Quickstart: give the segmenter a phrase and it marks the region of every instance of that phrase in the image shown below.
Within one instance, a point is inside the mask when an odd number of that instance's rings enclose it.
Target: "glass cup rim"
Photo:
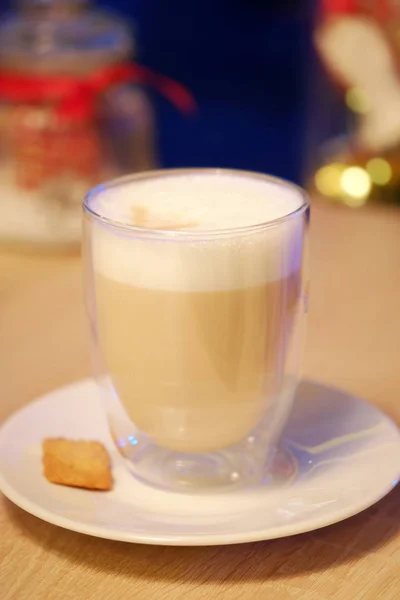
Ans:
[[[179,168],[177,169],[160,169],[122,176],[100,184],[92,188],[85,196],[83,202],[83,211],[92,218],[113,229],[141,236],[148,236],[160,239],[207,239],[219,237],[242,235],[263,231],[280,225],[300,216],[309,209],[310,203],[308,194],[299,186],[284,179],[258,172],[236,169],[214,168]],[[291,190],[298,195],[300,202],[297,208],[285,215],[268,221],[244,226],[206,230],[191,230],[155,229],[123,223],[100,214],[90,206],[91,199],[97,196],[107,189],[118,187],[128,183],[171,176],[184,176],[189,174],[230,176],[235,175],[256,179]]]

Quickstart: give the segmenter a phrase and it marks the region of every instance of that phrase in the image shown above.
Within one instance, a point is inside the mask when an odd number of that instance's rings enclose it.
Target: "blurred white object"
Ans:
[[[365,99],[364,114],[360,114],[357,135],[358,142],[368,150],[381,151],[400,143],[400,82],[394,58],[384,34],[376,22],[363,16],[351,16],[343,15],[328,21],[319,31],[317,35],[318,48],[331,71],[349,88],[360,90]]]

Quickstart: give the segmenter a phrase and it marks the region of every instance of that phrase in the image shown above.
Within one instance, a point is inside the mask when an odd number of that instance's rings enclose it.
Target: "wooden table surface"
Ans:
[[[227,547],[173,548],[134,545],[92,538],[55,527],[30,516],[0,496],[0,597],[4,600],[122,600],[166,600],[183,598],[223,600],[397,600],[400,596],[400,489],[395,489],[389,496],[367,511],[347,521],[310,534],[268,542]],[[308,341],[305,368],[306,375],[352,391],[384,409],[400,423],[400,211],[383,207],[374,207],[356,211],[315,203],[312,216],[311,275],[312,279]],[[90,373],[86,328],[81,295],[81,271],[79,258],[19,256],[0,251],[0,378],[1,384],[0,421],[38,395]]]

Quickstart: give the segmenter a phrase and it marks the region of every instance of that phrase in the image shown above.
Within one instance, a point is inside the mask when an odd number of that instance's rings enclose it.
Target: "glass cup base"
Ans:
[[[296,471],[296,463],[289,451],[279,444],[279,437],[291,407],[295,389],[295,381],[288,380],[281,395],[271,405],[273,410],[267,413],[255,429],[239,442],[216,451],[205,453],[191,453],[169,449],[160,445],[137,428],[128,416],[111,383],[107,378],[99,378],[100,387],[105,401],[108,423],[111,435],[116,446],[130,472],[138,479],[148,485],[161,489],[178,492],[207,492],[219,489],[224,490],[251,487],[258,485],[282,485],[294,478]]]
[[[248,440],[217,452],[202,454],[182,453],[163,448],[143,436],[129,434],[121,436],[121,422],[116,427],[120,433],[120,437],[113,436],[116,445],[129,471],[138,479],[147,485],[165,490],[184,493],[236,490],[257,485],[280,486],[292,480],[296,474],[296,461],[289,451],[282,447],[271,445],[264,449],[261,457],[255,445],[251,452]],[[116,431],[110,422],[111,432]]]
[[[141,473],[142,469],[138,470],[129,459],[126,459],[127,465],[132,474],[145,483],[165,490],[183,493],[237,490],[258,485],[279,486],[285,485],[295,477],[296,471],[296,463],[294,458],[286,449],[276,448],[261,470],[251,471],[248,463],[245,469],[241,470],[237,468],[237,461],[230,459],[228,452],[197,456],[193,455],[167,452],[163,462],[151,465],[151,478],[148,477],[148,471]]]

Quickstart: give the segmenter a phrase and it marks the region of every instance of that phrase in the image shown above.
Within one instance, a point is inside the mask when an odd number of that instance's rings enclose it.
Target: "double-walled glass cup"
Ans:
[[[247,172],[202,169],[152,172],[120,179],[93,189],[84,201],[84,254],[86,295],[96,375],[105,404],[109,427],[116,446],[134,475],[150,484],[167,489],[207,489],[214,486],[239,486],[291,475],[290,460],[279,448],[279,439],[290,411],[298,380],[305,325],[306,297],[305,255],[309,203],[302,190],[293,185],[271,177]],[[278,217],[250,225],[201,229],[190,223],[159,222],[145,213],[151,205],[153,190],[167,190],[170,178],[190,196],[193,182],[208,177],[208,185],[239,182],[247,195],[246,182],[265,186],[265,201],[276,210],[285,197],[291,197],[291,209]],[[135,193],[143,183],[150,184],[147,208],[135,205]],[[119,204],[128,197],[132,199],[132,212],[127,213]]]

